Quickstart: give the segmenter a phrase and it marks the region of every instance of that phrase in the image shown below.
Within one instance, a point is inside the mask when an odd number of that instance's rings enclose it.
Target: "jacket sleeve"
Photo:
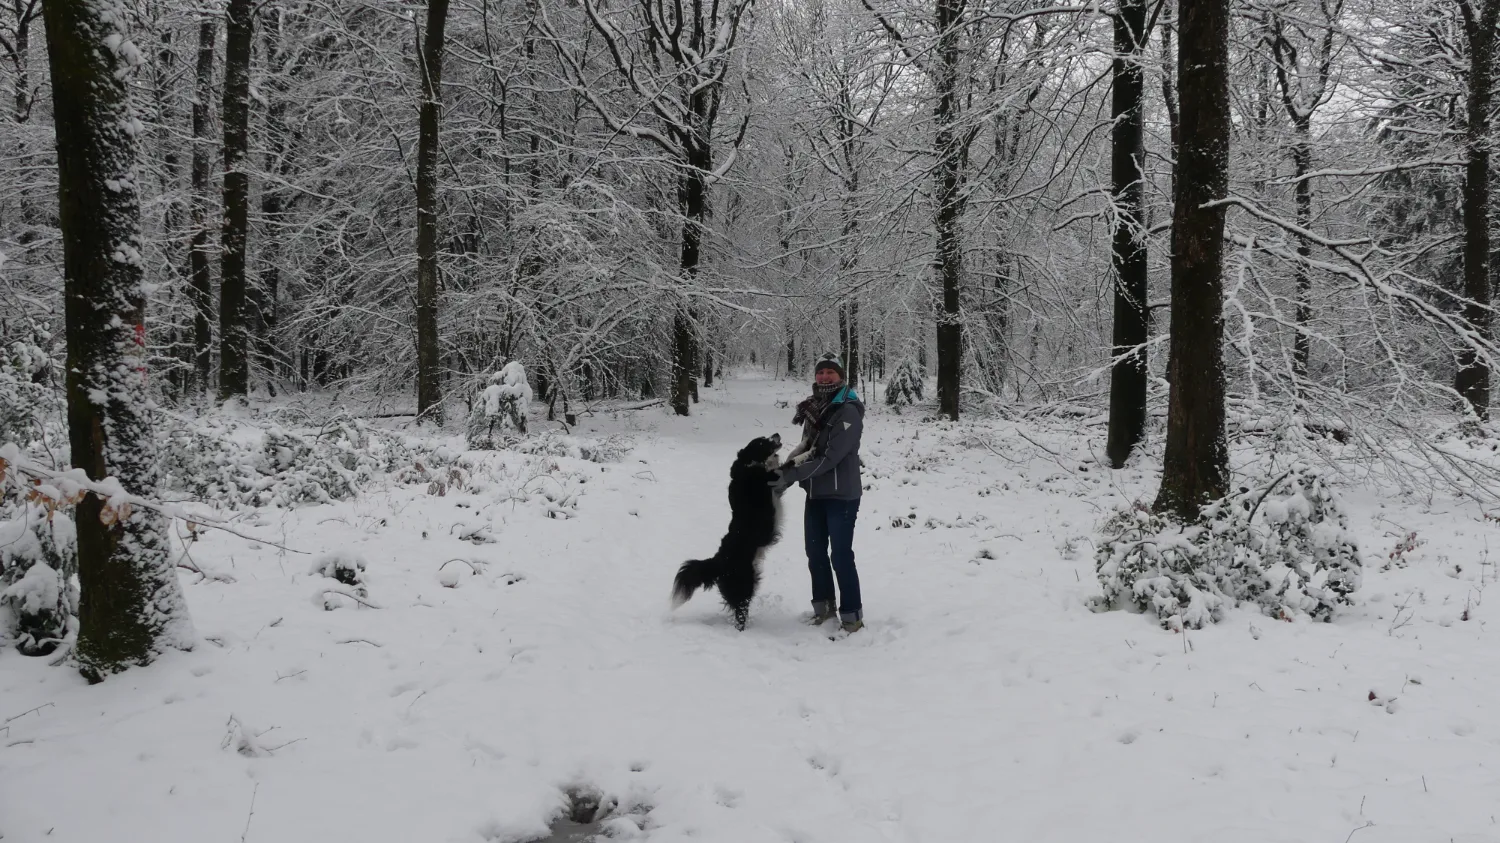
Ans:
[[[829,421],[833,426],[828,445],[823,454],[816,456],[799,466],[784,471],[781,482],[786,486],[816,477],[832,470],[859,446],[862,430],[862,414],[850,404]]]

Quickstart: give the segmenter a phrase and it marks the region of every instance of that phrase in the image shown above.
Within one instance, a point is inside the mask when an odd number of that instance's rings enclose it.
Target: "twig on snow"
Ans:
[[[1388,629],[1388,635],[1393,635],[1395,631],[1409,624],[1414,616],[1414,611],[1407,608],[1411,598],[1416,592],[1409,592],[1406,598],[1403,602],[1397,609],[1391,625]],[[1403,612],[1407,614],[1403,620]]]
[[[28,714],[37,712],[46,707],[53,707],[56,705],[52,702],[47,702],[16,715],[6,718],[3,722],[7,724]]]
[[[325,597],[330,594],[347,597],[368,608],[377,609],[382,608],[376,604],[371,602],[348,590],[332,588],[323,588],[320,593]]]
[[[471,571],[476,575],[480,573],[480,568],[469,560],[460,557],[456,557],[446,561],[439,566],[439,573],[449,564],[456,562],[462,562],[470,567]]]
[[[252,797],[246,823],[241,838],[241,843],[245,843],[253,816],[255,803],[258,792],[259,783],[257,781],[252,792]]]

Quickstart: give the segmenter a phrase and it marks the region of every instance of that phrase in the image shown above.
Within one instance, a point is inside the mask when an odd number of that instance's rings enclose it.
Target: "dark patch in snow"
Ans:
[[[646,829],[650,806],[636,802],[622,804],[616,799],[588,786],[573,786],[564,791],[566,802],[564,813],[549,824],[549,835],[532,843],[583,843],[618,836],[623,832],[629,835]],[[623,823],[634,828],[634,833],[628,828],[620,828]]]

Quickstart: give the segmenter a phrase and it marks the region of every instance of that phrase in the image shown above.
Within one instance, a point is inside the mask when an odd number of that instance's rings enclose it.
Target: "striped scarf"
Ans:
[[[799,403],[792,421],[793,425],[804,424],[810,425],[813,430],[817,429],[825,412],[836,394],[845,387],[842,383],[836,384],[820,384],[814,383],[812,396]]]

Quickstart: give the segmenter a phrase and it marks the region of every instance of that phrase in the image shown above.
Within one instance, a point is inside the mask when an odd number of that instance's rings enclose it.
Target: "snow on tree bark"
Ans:
[[[1122,0],[1114,21],[1115,56],[1113,70],[1112,188],[1115,206],[1112,258],[1115,277],[1113,316],[1113,350],[1107,454],[1114,468],[1122,468],[1134,448],[1143,440],[1146,420],[1147,374],[1146,346],[1149,325],[1147,244],[1145,239],[1144,112],[1144,65],[1147,17],[1146,0]]]
[[[441,425],[440,349],[438,331],[439,284],[438,245],[438,193],[437,170],[439,143],[442,59],[448,0],[429,0],[426,25],[420,46],[421,102],[419,114],[419,143],[416,186],[417,212],[417,286],[416,295],[417,407],[419,415]]]
[[[73,464],[95,480],[113,476],[132,494],[150,497],[156,492],[157,474],[146,381],[145,285],[141,258],[140,199],[137,190],[136,145],[142,127],[129,106],[128,76],[142,56],[122,31],[127,12],[122,4],[92,0],[48,0],[44,15],[51,69],[59,177],[59,218],[63,234],[69,438]],[[90,493],[76,506],[79,574],[82,591],[75,656],[80,669],[92,682],[133,665],[148,664],[165,646],[191,647],[191,625],[172,561],[165,518],[143,509],[115,518],[100,498]]]
[[[1197,520],[1201,505],[1224,496],[1230,478],[1225,430],[1225,375],[1222,356],[1223,322],[1223,250],[1229,158],[1230,120],[1228,89],[1229,0],[1182,0],[1179,11],[1178,91],[1181,138],[1178,149],[1172,241],[1171,288],[1170,393],[1162,481],[1154,507],[1185,521]]]
[[[199,21],[198,46],[192,112],[191,222],[192,230],[189,255],[190,293],[194,315],[194,354],[197,391],[207,394],[211,382],[213,293],[209,250],[210,226],[208,221],[211,193],[213,147],[210,139],[214,60],[217,27],[213,16],[205,14]]]
[[[935,226],[936,234],[936,273],[941,296],[941,306],[937,320],[937,393],[939,414],[955,421],[959,419],[963,345],[960,300],[963,271],[962,222],[966,205],[965,172],[969,134],[961,133],[958,123],[962,106],[959,89],[962,52],[960,42],[964,3],[960,0],[937,0],[935,24],[938,35],[936,54],[937,64],[934,79],[936,94],[935,114],[936,130],[935,150],[937,154]]]
[[[254,21],[252,0],[229,0],[226,16],[226,51],[223,101],[224,161],[223,203],[224,207],[221,248],[220,345],[219,398],[223,399],[249,394],[249,338],[246,309],[246,275],[250,176],[244,165],[248,154],[250,98],[250,70]]]
[[[1490,111],[1493,92],[1497,24],[1500,24],[1500,0],[1481,0],[1477,7],[1469,0],[1457,0],[1463,19],[1469,54],[1469,74],[1466,102],[1465,151],[1466,160],[1463,190],[1463,214],[1464,236],[1463,259],[1464,295],[1463,318],[1484,343],[1490,341],[1491,320],[1490,263]],[[1481,420],[1488,419],[1490,391],[1490,367],[1471,344],[1466,344],[1459,352],[1455,388],[1468,405],[1467,409]]]

